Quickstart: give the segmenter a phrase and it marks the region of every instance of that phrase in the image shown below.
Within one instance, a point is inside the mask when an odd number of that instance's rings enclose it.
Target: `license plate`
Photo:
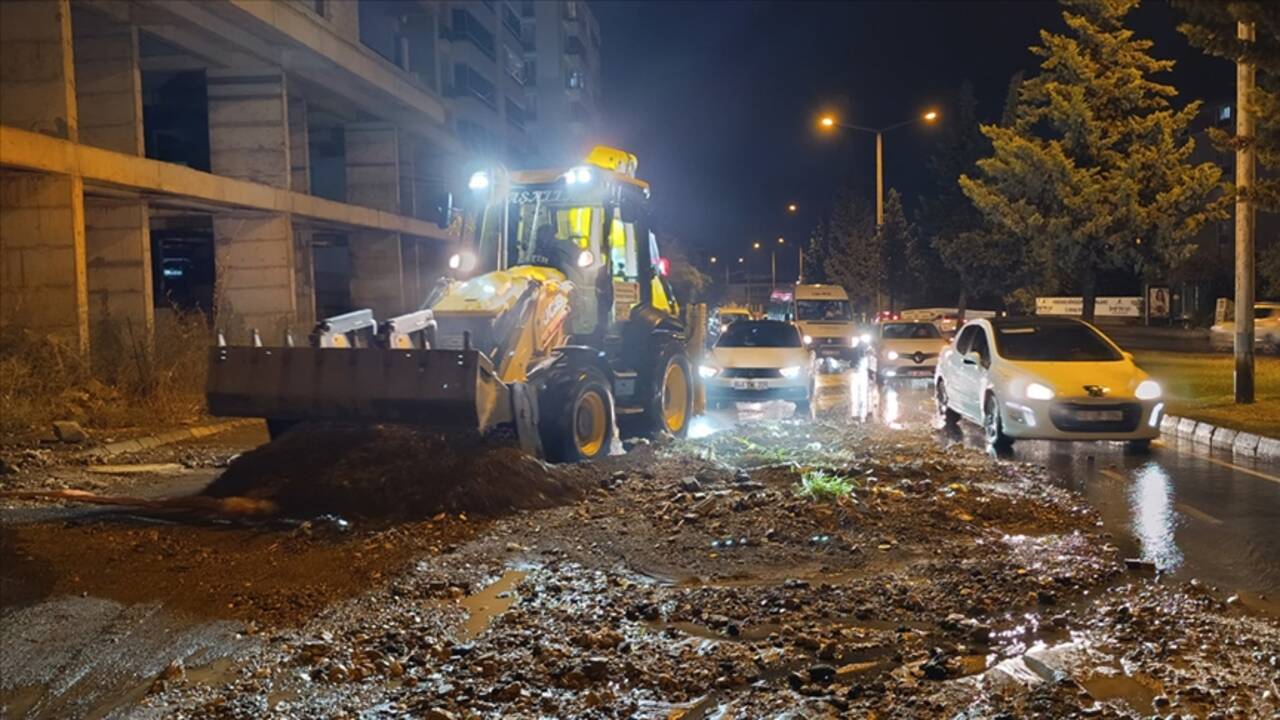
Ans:
[[[818,354],[821,356],[836,356],[840,355],[842,351],[841,348],[835,347],[822,347],[818,349]]]
[[[733,389],[738,390],[757,390],[766,388],[767,384],[763,381],[757,380],[733,380]]]
[[[1123,420],[1123,412],[1119,410],[1075,410],[1074,415],[1075,420],[1090,422],[1098,422],[1119,421]]]

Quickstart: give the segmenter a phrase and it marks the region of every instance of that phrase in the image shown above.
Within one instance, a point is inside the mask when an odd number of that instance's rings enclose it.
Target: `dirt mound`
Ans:
[[[550,507],[579,497],[586,483],[581,477],[562,473],[515,447],[479,438],[448,437],[411,428],[390,425],[363,427],[322,426],[301,428],[235,459],[224,473],[204,491],[212,497],[244,496],[274,501],[285,514],[304,516],[333,513],[350,516],[397,518],[427,517],[440,512],[466,512],[479,515],[496,515],[513,510]]]

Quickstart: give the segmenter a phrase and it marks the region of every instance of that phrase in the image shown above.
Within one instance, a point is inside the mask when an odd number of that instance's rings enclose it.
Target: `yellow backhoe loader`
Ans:
[[[474,173],[468,182],[473,198],[464,212],[470,242],[448,261],[454,277],[441,282],[420,310],[380,322],[366,309],[319,322],[306,347],[263,347],[256,331],[251,346],[219,345],[212,350],[208,391],[209,410],[216,415],[266,418],[273,436],[302,421],[397,422],[441,429],[486,432],[510,427],[523,447],[552,461],[574,461],[606,455],[616,439],[617,415],[636,415],[647,429],[683,436],[692,418],[694,385],[677,306],[665,277],[668,262],[660,255],[649,214],[649,185],[636,178],[636,156],[620,150],[597,146],[582,165],[565,169],[511,172],[496,167]]]

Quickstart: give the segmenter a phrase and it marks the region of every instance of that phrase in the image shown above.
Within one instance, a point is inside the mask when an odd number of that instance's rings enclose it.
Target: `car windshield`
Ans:
[[[800,335],[794,327],[788,323],[767,321],[738,321],[728,327],[717,342],[717,347],[758,347],[797,348],[802,347]]]
[[[935,339],[942,337],[936,326],[930,323],[888,323],[881,326],[881,338],[886,339]]]
[[[849,301],[845,300],[796,300],[796,319],[803,321],[852,321],[852,313]]]
[[[1010,360],[1037,361],[1118,361],[1123,357],[1114,347],[1095,331],[1084,324],[1020,325],[995,328],[996,342],[999,355]]]

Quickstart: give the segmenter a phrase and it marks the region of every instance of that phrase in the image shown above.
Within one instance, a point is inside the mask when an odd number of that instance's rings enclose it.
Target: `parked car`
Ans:
[[[1280,352],[1280,302],[1259,302],[1254,305],[1255,347],[1267,352]],[[1210,342],[1216,350],[1230,350],[1234,347],[1235,323],[1233,319],[1212,325],[1210,329]]]
[[[877,383],[892,379],[920,378],[933,379],[938,356],[949,343],[933,322],[888,321],[877,325],[872,340],[872,350],[868,355],[868,370],[873,376]]]
[[[796,404],[798,414],[809,413],[813,389],[812,354],[805,347],[799,330],[791,323],[765,320],[733,322],[720,336],[705,363],[699,367],[699,373],[705,385],[707,402],[713,408],[736,402],[755,402],[777,399],[787,400]]]
[[[989,445],[1007,448],[1015,438],[1071,440],[1123,440],[1142,450],[1157,436],[1164,407],[1160,385],[1134,364],[1132,357],[1091,324],[1068,318],[1004,318],[974,320],[966,324],[938,361],[935,388],[938,411],[949,425],[963,418],[981,425]]]

